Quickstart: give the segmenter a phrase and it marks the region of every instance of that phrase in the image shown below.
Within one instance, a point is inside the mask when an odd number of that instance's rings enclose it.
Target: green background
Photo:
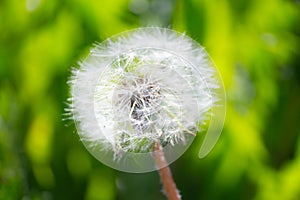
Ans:
[[[144,200],[156,200],[165,199],[157,172],[141,174],[130,174],[116,171],[105,166],[90,155],[79,140],[74,123],[70,120],[63,121],[69,90],[67,83],[71,68],[86,55],[94,42],[100,42],[111,35],[137,27],[153,25],[168,27],[187,34],[204,46],[220,70],[225,84],[227,96],[227,114],[224,130],[217,144],[211,153],[203,159],[197,159],[201,138],[197,138],[187,152],[171,166],[175,181],[184,199],[191,200],[204,199],[211,200],[220,199],[295,200],[300,199],[300,29],[300,0],[145,0],[0,0],[0,199],[35,199],[57,199]]]

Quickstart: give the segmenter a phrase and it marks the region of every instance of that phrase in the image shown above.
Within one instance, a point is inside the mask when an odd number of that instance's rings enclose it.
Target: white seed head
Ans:
[[[151,154],[155,142],[162,144],[168,161],[172,162],[180,156],[191,143],[196,133],[200,131],[204,124],[210,122],[214,113],[212,111],[215,105],[223,98],[218,92],[222,86],[216,71],[203,48],[185,35],[163,28],[144,28],[126,32],[113,37],[94,47],[89,55],[80,65],[79,69],[74,69],[70,84],[72,89],[71,112],[76,123],[79,135],[89,151],[98,159],[105,164],[117,169],[130,172],[142,172],[156,170]],[[205,151],[209,151],[217,140],[219,133],[215,133],[213,137],[207,139],[209,143]]]

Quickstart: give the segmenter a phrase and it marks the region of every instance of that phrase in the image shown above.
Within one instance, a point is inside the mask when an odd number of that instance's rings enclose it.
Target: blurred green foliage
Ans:
[[[140,0],[23,0],[0,0],[0,199],[37,199],[101,199],[105,200],[118,199],[143,200],[166,199],[161,191],[160,181],[156,172],[141,174],[129,174],[113,170],[101,164],[87,152],[77,136],[73,122],[63,120],[69,89],[66,83],[70,74],[70,69],[86,54],[93,43],[125,30],[141,26],[154,25],[169,27],[186,33],[205,46],[221,72],[227,92],[227,116],[223,133],[218,143],[209,156],[201,160],[197,156],[202,138],[197,138],[192,146],[181,158],[171,165],[175,179],[184,199],[222,199],[293,200],[300,199],[300,23],[300,4],[298,0]]]

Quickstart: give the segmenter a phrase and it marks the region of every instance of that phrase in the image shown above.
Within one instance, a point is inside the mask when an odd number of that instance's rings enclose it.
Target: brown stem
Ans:
[[[171,171],[165,158],[163,150],[161,144],[158,142],[157,141],[154,145],[154,154],[153,152],[154,157],[159,173],[161,179],[167,196],[169,200],[181,200],[181,197],[174,181],[172,175]]]

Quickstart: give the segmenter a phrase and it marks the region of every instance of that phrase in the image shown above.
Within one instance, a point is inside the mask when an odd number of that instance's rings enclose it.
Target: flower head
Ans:
[[[180,156],[192,141],[196,133],[200,131],[201,127],[211,119],[213,107],[219,99],[216,94],[221,85],[216,75],[216,71],[203,48],[184,35],[164,28],[143,28],[126,32],[113,37],[94,47],[88,57],[80,64],[80,68],[73,71],[73,75],[70,82],[72,87],[71,111],[76,122],[80,137],[90,152],[101,161],[110,166],[125,171],[138,172],[151,171],[155,169],[151,156],[155,142],[159,142],[163,147],[170,163]]]

